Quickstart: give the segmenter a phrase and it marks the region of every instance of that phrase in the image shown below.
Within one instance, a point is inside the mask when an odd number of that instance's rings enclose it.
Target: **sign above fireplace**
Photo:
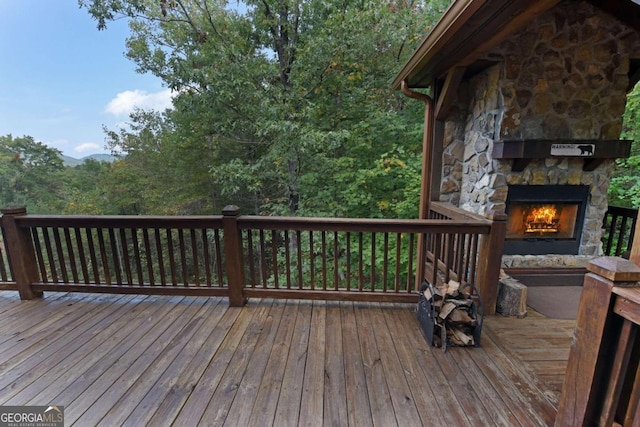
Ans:
[[[556,140],[528,139],[526,140],[500,140],[494,142],[492,154],[493,159],[513,159],[512,171],[522,171],[532,159],[538,159],[558,157],[576,157],[585,159],[583,170],[592,171],[606,159],[625,158],[629,156],[632,140]]]

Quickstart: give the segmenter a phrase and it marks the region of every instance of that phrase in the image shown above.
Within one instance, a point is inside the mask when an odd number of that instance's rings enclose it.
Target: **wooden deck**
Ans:
[[[0,292],[0,405],[65,405],[65,425],[89,426],[142,425],[164,426],[223,425],[235,426],[276,425],[477,426],[481,425],[534,426],[552,425],[556,413],[557,385],[561,381],[571,339],[572,324],[531,315],[528,319],[485,318],[481,348],[451,348],[446,352],[428,346],[419,331],[413,305],[306,301],[251,300],[245,308],[230,308],[224,298],[47,293],[44,299],[20,302],[15,292]]]

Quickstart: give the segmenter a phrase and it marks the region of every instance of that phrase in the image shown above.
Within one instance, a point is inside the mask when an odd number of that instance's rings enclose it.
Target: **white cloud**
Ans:
[[[128,90],[117,94],[107,105],[105,109],[106,112],[115,116],[122,116],[129,115],[135,108],[150,109],[161,111],[172,107],[171,100],[171,90],[167,89],[153,93],[135,89],[137,90]]]
[[[88,151],[93,152],[101,150],[101,146],[97,143],[87,142],[88,143],[83,143],[75,147],[74,150],[79,153],[86,152]]]

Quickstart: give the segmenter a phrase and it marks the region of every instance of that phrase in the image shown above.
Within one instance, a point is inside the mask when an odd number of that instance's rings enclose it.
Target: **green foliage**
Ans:
[[[41,212],[50,207],[61,210],[62,206],[60,202],[61,188],[60,180],[56,175],[64,168],[58,150],[52,149],[28,136],[15,139],[12,135],[0,136],[0,206],[21,205],[26,205],[31,212]]]
[[[227,7],[226,1],[143,0],[83,0],[79,1],[104,29],[110,20],[127,17],[132,31],[126,55],[134,61],[139,72],[149,72],[161,78],[174,92],[174,109],[160,115],[138,112],[131,116],[132,128],[118,133],[108,132],[110,148],[125,155],[113,168],[112,187],[120,192],[112,195],[122,213],[217,213],[226,204],[237,204],[247,213],[265,214],[382,217],[415,217],[419,184],[422,105],[390,89],[390,81],[448,2],[385,2],[353,0],[274,0],[246,1],[247,11],[244,15]]]
[[[20,154],[15,162],[13,146],[0,153],[0,171],[6,178],[0,191],[4,204],[28,203],[31,211],[74,214],[218,214],[227,204],[236,204],[246,214],[364,217],[416,217],[418,201],[423,105],[391,89],[391,80],[449,1],[275,0],[248,0],[246,13],[240,13],[221,0],[79,0],[102,30],[114,19],[127,19],[131,29],[126,55],[134,62],[139,72],[156,74],[173,92],[173,108],[164,112],[134,111],[127,130],[106,130],[108,147],[120,157],[113,163],[89,162],[75,168],[65,168],[60,164],[35,163],[36,153],[47,154],[47,148],[29,139],[26,156]]]
[[[99,162],[95,160],[89,159],[82,164],[71,168],[66,168],[61,174],[63,184],[65,188],[64,193],[65,204],[62,211],[52,213],[69,214],[101,215],[118,214],[110,202],[106,180],[110,176],[111,164],[106,162]]]
[[[640,169],[640,85],[637,85],[627,96],[627,101],[623,124],[622,139],[629,139],[633,141],[630,158],[624,159],[620,159],[616,161],[616,166],[609,190],[609,203],[612,205],[640,208],[640,175],[638,172]]]

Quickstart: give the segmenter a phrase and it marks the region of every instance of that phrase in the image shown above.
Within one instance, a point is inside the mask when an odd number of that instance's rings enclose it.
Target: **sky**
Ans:
[[[106,30],[99,31],[95,22],[85,9],[79,9],[77,0],[0,0],[0,136],[11,134],[15,137],[29,136],[71,157],[80,158],[92,154],[110,152],[105,147],[103,125],[114,131],[128,120],[128,116],[135,106],[163,110],[170,107],[170,91],[153,75],[136,73],[134,63],[125,57],[125,42],[129,32],[126,21],[109,22]]]

